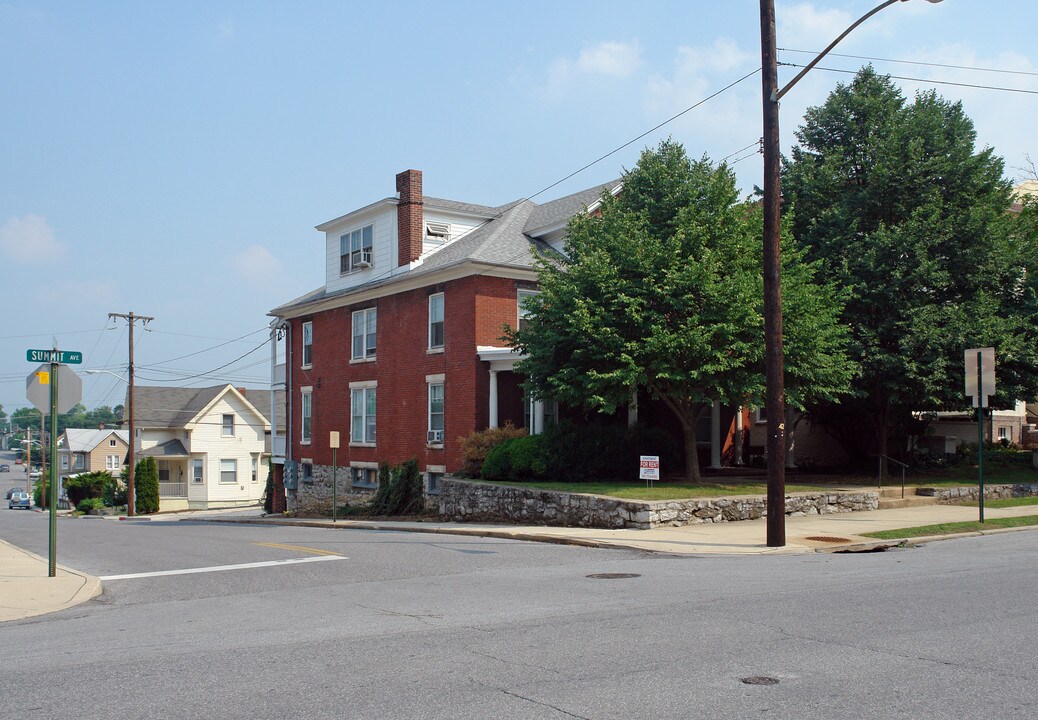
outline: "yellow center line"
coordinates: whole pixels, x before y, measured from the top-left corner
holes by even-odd
[[[337,552],[301,546],[284,544],[268,543],[252,543],[258,546],[275,548],[305,552],[321,555],[336,556],[342,556],[342,554]]]

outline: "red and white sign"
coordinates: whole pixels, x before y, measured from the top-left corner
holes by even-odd
[[[645,480],[660,480],[660,465],[659,456],[640,456],[640,471],[639,478]]]

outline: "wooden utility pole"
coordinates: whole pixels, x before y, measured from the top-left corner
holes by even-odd
[[[785,438],[784,363],[780,265],[780,162],[777,67],[774,0],[760,0],[762,72],[764,182],[763,215],[764,226],[763,257],[767,438],[767,547],[783,547],[785,543]]]
[[[129,517],[135,515],[135,494],[134,489],[135,455],[134,397],[134,332],[135,322],[139,320],[145,325],[155,318],[135,315],[132,311],[126,314],[116,313],[109,313],[108,318],[120,318],[128,320],[129,334],[129,342],[128,391],[127,408],[129,443],[127,481],[127,513]]]

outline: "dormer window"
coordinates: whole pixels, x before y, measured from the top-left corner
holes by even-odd
[[[373,264],[373,225],[369,225],[345,234],[340,237],[340,273],[344,274],[363,269],[371,268]]]
[[[438,245],[446,243],[450,238],[450,224],[437,222],[426,222],[425,242]]]

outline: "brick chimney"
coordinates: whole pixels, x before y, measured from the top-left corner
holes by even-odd
[[[396,189],[399,195],[398,210],[398,266],[406,265],[418,259],[422,251],[424,230],[423,223],[423,206],[422,171],[410,169],[396,175]]]

